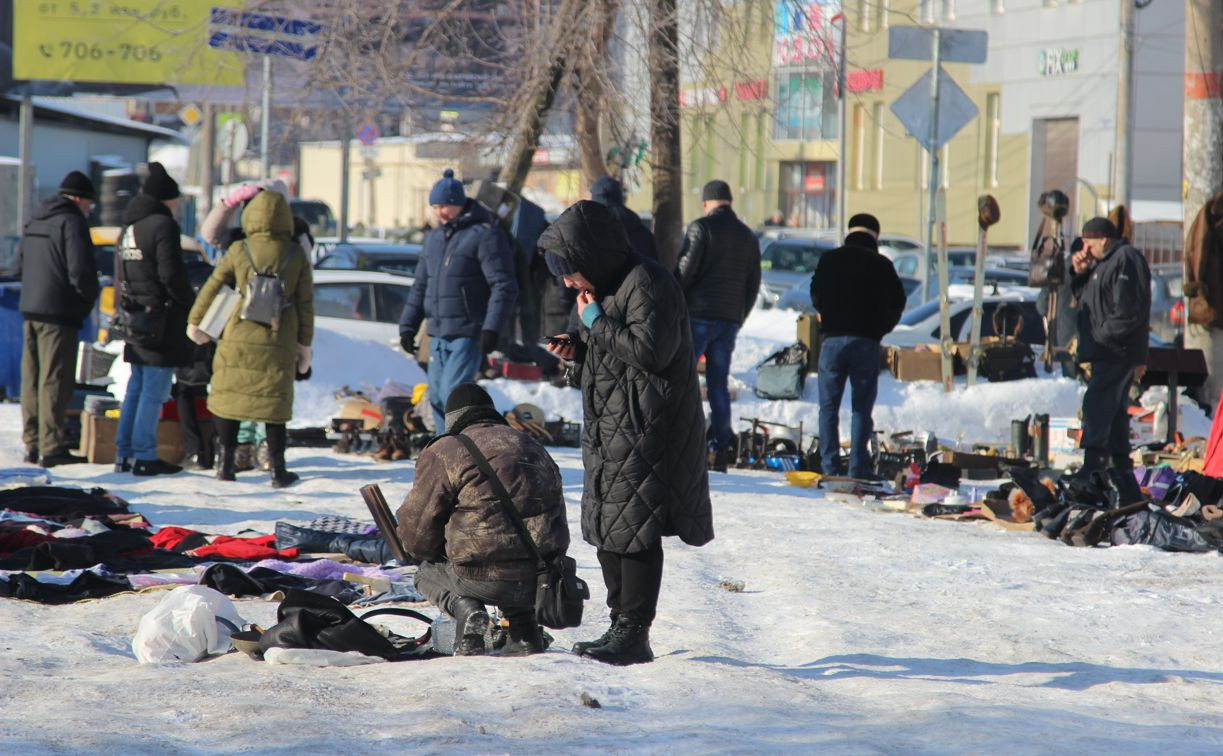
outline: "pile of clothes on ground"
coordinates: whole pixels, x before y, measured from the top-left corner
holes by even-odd
[[[344,604],[422,600],[412,586],[413,567],[380,567],[338,562],[331,559],[303,559],[297,544],[277,543],[276,534],[214,535],[177,527],[156,528],[123,500],[99,488],[89,490],[47,485],[25,485],[0,491],[0,596],[59,604],[167,585],[202,584],[233,596],[260,596],[297,588],[336,598]],[[370,535],[376,526],[336,517],[324,517],[303,528],[317,540],[323,534],[370,544],[382,541]],[[355,551],[355,556],[382,556],[385,550]],[[390,560],[364,559],[376,565]]]

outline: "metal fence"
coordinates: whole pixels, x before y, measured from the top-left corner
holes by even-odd
[[[1135,223],[1132,242],[1136,248],[1142,251],[1151,264],[1172,263],[1181,261],[1183,257],[1184,243],[1183,223],[1176,221],[1154,221]]]

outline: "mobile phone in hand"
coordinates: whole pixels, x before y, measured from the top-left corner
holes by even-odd
[[[567,346],[572,344],[572,339],[567,336],[554,336],[552,337],[547,337],[546,341],[549,345],[558,347]]]

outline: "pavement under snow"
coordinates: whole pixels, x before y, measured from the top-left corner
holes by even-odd
[[[577,450],[555,449],[564,477],[576,559],[594,594],[583,629],[556,632],[555,650],[528,659],[452,658],[348,668],[277,667],[234,653],[195,664],[140,666],[129,648],[138,619],[165,595],[156,591],[58,607],[15,601],[0,602],[0,751],[15,753],[76,752],[619,752],[1137,752],[1216,753],[1223,749],[1223,638],[1223,563],[1218,555],[1175,555],[1144,547],[1082,549],[985,525],[921,520],[908,515],[876,513],[786,485],[776,473],[736,471],[710,477],[717,538],[698,550],[669,539],[659,615],[651,634],[656,663],[617,669],[565,653],[570,644],[602,633],[604,591],[593,549],[580,540],[578,517],[583,472]],[[376,481],[395,507],[411,485],[412,465],[292,448],[288,461],[304,480],[288,490],[273,491],[265,473],[241,473],[238,483],[220,484],[202,472],[142,480],[88,464],[54,470],[56,483],[106,487],[154,522],[232,534],[249,527],[269,533],[277,519],[303,523],[324,512],[365,516],[357,488]],[[1044,379],[942,394],[933,386],[898,384],[884,377],[877,417],[882,428],[931,430],[946,440],[1005,440],[1011,419],[1034,411],[1073,415],[1080,391],[1072,382]],[[749,397],[752,366],[793,334],[790,317],[761,312],[745,328],[733,368],[742,387],[735,414],[815,425],[814,384],[801,402],[765,402]],[[328,377],[311,387],[311,412],[327,417],[327,390],[363,381],[376,385],[407,362],[384,348],[385,371],[344,374],[356,347],[337,336],[322,337],[344,353],[318,354]],[[578,391],[499,381],[487,384],[502,410],[526,400],[573,420],[581,416]],[[19,409],[0,405],[0,467],[20,464]],[[241,615],[266,627],[274,621],[276,603],[241,599]],[[603,708],[586,708],[578,701],[583,692],[599,700]],[[719,588],[722,580],[743,581],[742,593]]]

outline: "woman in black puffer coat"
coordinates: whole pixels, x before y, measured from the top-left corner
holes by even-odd
[[[582,509],[582,537],[597,548],[612,616],[612,627],[596,642],[575,644],[574,652],[619,665],[653,660],[647,633],[655,615],[663,566],[662,536],[676,536],[697,547],[714,538],[708,484],[705,426],[687,311],[682,291],[673,275],[656,262],[633,255],[621,225],[602,205],[584,200],[567,209],[538,241],[551,271],[570,288],[580,289],[578,305],[583,323],[568,345],[549,346],[550,351],[575,362],[584,404],[583,453],[585,476]]]

